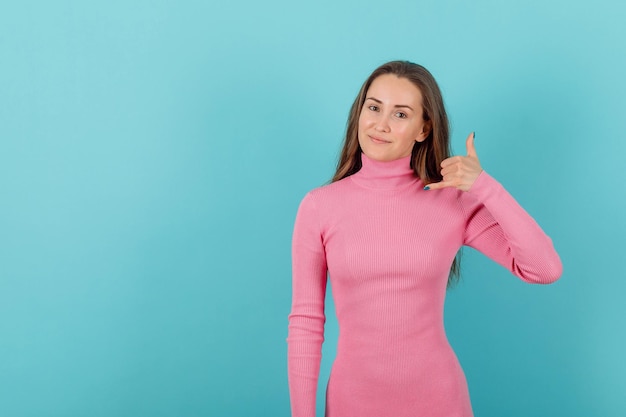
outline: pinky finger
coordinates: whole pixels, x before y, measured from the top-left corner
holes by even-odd
[[[453,184],[450,183],[445,181],[440,181],[442,182],[427,184],[424,188],[425,191],[439,189],[449,187],[453,187]]]

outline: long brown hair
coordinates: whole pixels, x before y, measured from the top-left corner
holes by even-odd
[[[415,173],[425,185],[443,180],[440,171],[440,163],[451,155],[449,135],[449,124],[441,92],[432,74],[423,66],[407,61],[392,61],[382,65],[375,69],[362,86],[351,108],[346,129],[346,134],[335,173],[331,182],[338,181],[359,171],[362,165],[361,158],[361,148],[358,141],[358,122],[366,97],[367,91],[374,80],[378,77],[385,74],[392,74],[410,81],[419,89],[422,95],[423,118],[429,131],[428,135],[424,141],[415,143],[412,150],[411,161],[411,166]],[[448,289],[459,280],[460,266],[460,250],[452,263],[448,281]]]

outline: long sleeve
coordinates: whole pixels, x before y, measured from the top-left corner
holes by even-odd
[[[321,348],[324,338],[324,326],[325,320],[324,305],[327,277],[327,265],[317,211],[310,192],[301,202],[295,222],[292,244],[292,308],[289,316],[288,347],[288,372],[292,417],[314,417],[316,409],[316,394],[321,358]]]
[[[467,217],[467,221],[464,244],[478,250],[508,269],[515,275],[528,283],[546,284],[556,281],[562,274],[562,263],[550,239],[535,221],[495,179],[483,171],[477,179],[468,193],[469,197],[464,205]]]

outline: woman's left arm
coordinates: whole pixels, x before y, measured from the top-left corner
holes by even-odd
[[[427,189],[454,187],[467,192],[461,199],[467,218],[464,240],[464,244],[480,251],[509,270],[515,275],[527,282],[545,284],[556,281],[562,275],[562,264],[550,238],[546,235],[536,222],[495,179],[481,169],[474,147],[474,133],[467,138],[467,156],[457,156],[444,160],[442,164],[443,181],[429,185]]]

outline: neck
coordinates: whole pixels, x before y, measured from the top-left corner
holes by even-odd
[[[371,188],[384,189],[393,189],[416,182],[418,179],[410,165],[411,156],[409,156],[390,161],[381,161],[369,158],[363,153],[361,153],[362,166],[360,170],[352,176],[353,180],[361,185]]]

